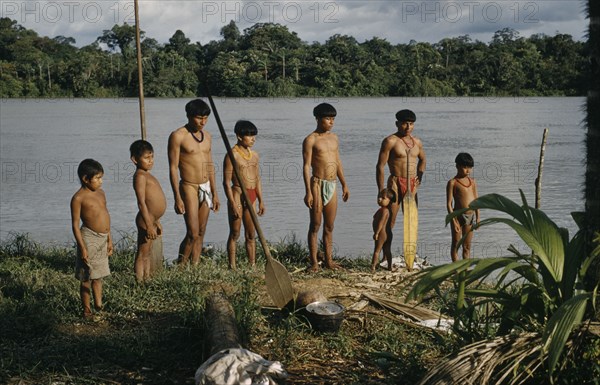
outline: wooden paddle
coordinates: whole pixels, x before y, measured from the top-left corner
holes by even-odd
[[[267,291],[277,307],[282,308],[293,299],[293,291],[291,279],[289,274],[285,267],[271,256],[269,248],[259,223],[253,204],[249,198],[240,172],[228,139],[212,97],[207,91],[209,101],[214,114],[229,157],[232,163],[233,169],[242,191],[242,196],[249,210],[252,220],[257,231],[258,236],[267,260],[265,268],[265,278]]]
[[[411,149],[406,149],[407,159],[407,191],[403,199],[403,207],[404,243],[403,247],[404,251],[404,258],[408,272],[412,270],[414,261],[416,255],[418,226],[418,210],[415,198],[412,190],[410,174],[409,153]]]

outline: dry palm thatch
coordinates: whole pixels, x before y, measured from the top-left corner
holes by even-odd
[[[546,356],[542,354],[543,343],[541,333],[525,333],[518,335],[512,335],[497,337],[490,341],[481,341],[467,346],[460,350],[456,356],[442,362],[431,370],[419,383],[419,385],[466,384],[506,384],[511,385],[522,384],[544,363]]]
[[[416,305],[408,305],[404,303],[366,293],[363,293],[363,296],[373,302],[388,310],[401,315],[413,321],[419,322],[424,320],[445,318],[441,314],[433,310]]]

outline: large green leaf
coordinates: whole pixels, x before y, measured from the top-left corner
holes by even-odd
[[[489,218],[480,222],[479,227],[491,224],[503,223],[514,229],[519,236],[532,250],[544,266],[549,272],[555,282],[560,282],[562,278],[563,266],[558,266],[553,259],[548,257],[549,253],[553,253],[559,246],[562,247],[562,240],[558,231],[542,236],[540,240],[532,231],[523,225],[510,219],[497,217],[495,218]],[[557,258],[562,261],[564,260],[564,249]],[[545,226],[548,229],[552,226]]]
[[[543,212],[537,209],[531,208],[530,210],[532,215],[533,221],[531,228],[529,229],[539,243],[542,248],[532,250],[543,260],[545,266],[556,280],[558,282],[562,281],[564,262],[565,243],[568,242],[568,231],[564,237],[557,225]]]
[[[527,216],[524,211],[523,208],[511,200],[499,194],[489,194],[482,196],[471,202],[469,206],[471,210],[478,209],[490,209],[503,212],[521,223],[527,223],[528,221]]]
[[[562,285],[563,299],[568,301],[574,294],[577,280],[584,277],[578,277],[580,268],[585,258],[585,239],[583,231],[579,231],[574,236],[570,242],[566,245],[564,275]]]
[[[557,309],[549,320],[544,330],[543,336],[544,352],[548,354],[549,366],[550,377],[559,359],[565,344],[574,327],[578,326],[583,319],[587,303],[591,296],[590,292],[574,296]]]
[[[466,283],[469,284],[471,283],[487,277],[493,272],[501,268],[514,262],[514,258],[504,257],[498,257],[496,258],[474,259],[475,262],[473,268],[469,270],[466,278]]]
[[[420,298],[430,291],[438,287],[441,283],[454,276],[468,269],[473,263],[477,263],[478,259],[467,259],[443,265],[431,267],[423,271],[422,276],[415,284],[407,296],[406,301]]]

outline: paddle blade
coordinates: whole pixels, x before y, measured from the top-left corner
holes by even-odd
[[[418,222],[418,210],[415,199],[410,192],[405,195],[403,200],[404,220],[404,243],[403,248],[405,261],[407,269],[411,271],[413,267],[417,246]]]
[[[277,307],[282,308],[293,299],[293,291],[291,279],[287,270],[280,262],[272,258],[267,258],[267,262],[265,268],[265,274],[266,288],[268,293]]]

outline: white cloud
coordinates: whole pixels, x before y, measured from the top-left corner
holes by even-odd
[[[219,30],[233,19],[241,31],[258,22],[276,22],[287,26],[303,40],[324,42],[334,34],[351,35],[361,42],[376,36],[386,39],[392,43],[406,43],[410,40],[436,42],[445,37],[453,37],[468,34],[474,39],[488,42],[496,31],[506,27],[515,28],[524,37],[538,32],[552,35],[557,32],[570,34],[576,39],[583,39],[587,22],[584,17],[582,0],[494,1],[461,0],[419,1],[301,1],[274,0],[255,1],[139,0],[140,12],[140,25],[147,36],[165,44],[177,29],[182,30],[191,41],[203,44],[220,39]],[[12,1],[2,0],[0,7],[1,16],[10,18],[43,36],[66,36],[75,38],[79,46],[89,44],[115,24],[134,23],[133,1],[97,0],[91,1]]]

